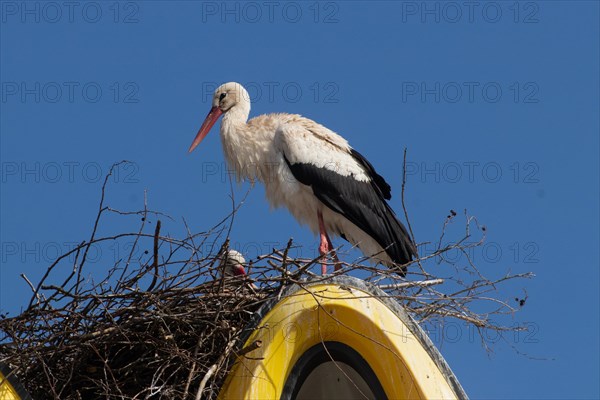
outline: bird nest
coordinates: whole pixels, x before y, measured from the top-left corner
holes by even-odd
[[[228,236],[235,211],[211,230],[179,239],[161,234],[161,215],[145,208],[138,212],[121,212],[104,205],[104,185],[101,204],[90,238],[53,261],[37,284],[22,276],[32,290],[31,301],[18,316],[2,315],[0,319],[0,360],[35,399],[79,399],[102,398],[137,399],[183,399],[216,398],[232,362],[253,349],[242,348],[256,312],[265,301],[281,294],[287,286],[322,279],[312,271],[319,271],[321,260],[291,257],[295,246],[291,239],[282,249],[274,249],[245,263],[246,275],[231,276],[225,272],[230,257]],[[442,245],[409,265],[407,278],[379,267],[365,264],[362,260],[342,264],[342,269],[335,273],[356,275],[377,285],[398,301],[421,325],[438,324],[449,318],[455,318],[472,325],[480,332],[491,329],[500,332],[522,328],[517,326],[504,327],[501,322],[504,315],[515,313],[522,304],[510,305],[508,301],[489,295],[498,289],[498,284],[513,279],[530,277],[532,274],[502,275],[496,279],[486,279],[470,261],[459,267],[454,265],[448,277],[435,276],[427,271],[427,263],[453,250],[480,246],[485,235],[474,241],[456,240],[450,245]],[[123,241],[133,245],[127,255],[92,270],[89,260],[92,247]],[[133,232],[99,236],[106,213],[134,219],[140,223]],[[475,220],[465,214],[465,238],[473,237],[472,228],[482,233]],[[448,223],[457,216],[450,214],[443,225],[442,238]]]

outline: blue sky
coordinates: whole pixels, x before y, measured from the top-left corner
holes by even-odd
[[[508,342],[539,361],[516,353],[508,344],[498,343],[490,356],[468,334],[440,348],[471,398],[599,398],[599,353],[599,51],[599,3],[547,1],[529,2],[243,2],[157,1],[61,3],[1,1],[1,227],[0,310],[16,313],[30,297],[20,272],[35,281],[55,254],[88,237],[97,207],[101,178],[112,163],[126,158],[134,165],[120,168],[110,188],[108,203],[120,209],[140,209],[146,189],[150,207],[172,215],[176,221],[163,221],[165,233],[182,234],[181,217],[197,232],[209,228],[230,211],[229,186],[222,166],[224,161],[216,128],[192,155],[185,153],[209,107],[211,91],[220,83],[236,80],[247,87],[254,100],[251,115],[272,112],[294,112],[313,118],[339,133],[369,159],[394,188],[391,205],[399,211],[402,149],[408,147],[409,171],[406,199],[417,241],[436,240],[449,209],[466,210],[488,228],[488,246],[474,254],[484,273],[497,277],[507,271],[536,273],[536,279],[507,287],[501,294],[508,299],[528,293],[528,302],[518,315],[504,323],[530,323],[533,334]],[[317,239],[282,210],[270,211],[260,186],[253,190],[238,216],[231,236],[235,246],[251,256],[295,238],[305,255],[313,255]],[[108,221],[107,231],[130,230],[136,221],[117,219]],[[235,188],[236,197],[244,196],[247,185]],[[102,267],[102,253],[95,266]]]

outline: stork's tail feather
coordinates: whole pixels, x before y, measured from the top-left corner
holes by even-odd
[[[392,269],[396,270],[403,278],[406,274],[407,270],[407,264],[411,262],[414,258],[418,257],[416,246],[411,238],[410,234],[402,223],[396,218],[394,218],[395,222],[391,224],[393,235],[396,241],[386,248],[386,252],[393,262],[393,265],[387,265]]]

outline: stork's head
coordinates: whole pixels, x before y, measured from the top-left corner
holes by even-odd
[[[224,254],[223,254],[221,263],[223,270],[223,276],[234,276],[245,275],[246,273],[243,265],[246,261],[242,254],[235,250],[229,250]]]
[[[211,109],[204,121],[188,151],[193,151],[205,137],[222,114],[229,113],[238,114],[240,118],[247,119],[250,109],[250,100],[249,95],[245,88],[240,84],[235,82],[228,82],[218,87],[214,92]]]

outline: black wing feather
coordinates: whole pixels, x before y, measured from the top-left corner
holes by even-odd
[[[284,158],[294,177],[300,182],[312,188],[315,196],[329,208],[342,215],[374,239],[383,247],[393,262],[400,265],[409,262],[416,254],[416,250],[407,231],[385,200],[391,198],[390,187],[381,176],[377,174],[371,164],[361,155],[353,150],[352,156],[363,166],[370,177],[372,182],[362,182],[355,179],[351,176],[343,176],[333,171],[306,163],[290,163],[288,159]]]
[[[384,199],[389,200],[391,199],[391,189],[390,185],[386,182],[384,178],[377,173],[371,163],[363,156],[357,151],[351,148],[351,154],[363,167],[375,185],[381,192]]]

